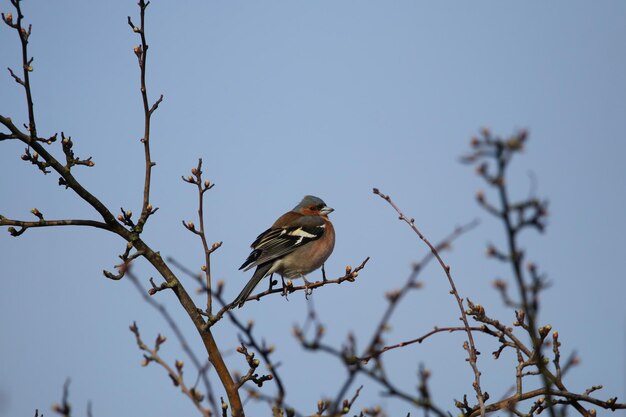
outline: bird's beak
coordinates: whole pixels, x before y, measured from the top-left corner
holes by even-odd
[[[334,209],[329,207],[324,207],[324,208],[320,210],[320,212],[321,214],[326,216],[327,215],[334,211]]]

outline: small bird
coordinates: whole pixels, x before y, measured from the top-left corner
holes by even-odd
[[[271,227],[259,235],[251,245],[252,251],[246,260],[239,269],[248,270],[257,267],[252,277],[232,304],[232,309],[236,305],[241,308],[254,289],[263,278],[274,273],[278,273],[284,278],[293,278],[302,277],[308,285],[305,275],[321,267],[333,251],[335,240],[335,233],[332,223],[327,217],[334,209],[327,206],[324,201],[314,196],[308,195],[303,198],[301,202],[290,211],[279,217]]]

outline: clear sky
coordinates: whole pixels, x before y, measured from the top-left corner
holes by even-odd
[[[458,225],[480,217],[481,227],[463,236],[445,256],[462,295],[486,306],[488,312],[511,324],[514,319],[490,285],[495,277],[511,280],[508,269],[484,257],[486,243],[503,244],[501,227],[477,207],[472,196],[485,185],[457,158],[468,149],[469,140],[483,125],[504,136],[528,127],[531,137],[525,154],[511,167],[513,195],[526,198],[536,177],[536,193],[550,200],[549,225],[545,235],[525,234],[522,241],[529,259],[536,261],[554,284],[544,295],[541,321],[560,331],[564,357],[575,350],[583,361],[565,380],[572,391],[603,383],[600,398],[625,395],[626,195],[626,1],[479,2],[355,1],[211,1],[155,2],[148,7],[149,93],[153,100],[162,92],[166,98],[154,116],[152,155],[155,162],[152,204],[159,209],[144,234],[152,247],[196,270],[203,264],[200,242],[182,227],[180,220],[195,218],[195,193],[179,179],[202,157],[206,176],[218,185],[207,195],[209,240],[225,242],[213,259],[214,276],[225,280],[228,297],[234,297],[251,274],[238,271],[254,238],[306,194],[316,194],[337,210],[331,216],[337,228],[337,246],[325,269],[335,278],[370,255],[372,259],[354,284],[323,288],[312,295],[321,320],[329,325],[327,340],[339,347],[350,330],[365,344],[385,307],[384,292],[401,286],[412,264],[428,250],[371,190],[374,185],[390,195],[434,242]],[[148,342],[160,331],[171,337],[162,350],[170,361],[183,356],[169,329],[126,280],[116,283],[103,278],[101,269],[112,269],[126,243],[97,229],[29,230],[17,239],[0,233],[1,290],[0,295],[0,416],[29,416],[59,401],[64,380],[72,377],[70,399],[78,416],[84,414],[87,401],[92,401],[94,415],[193,415],[195,410],[157,366],[144,367],[128,326],[135,319]],[[135,1],[84,2],[31,0],[23,3],[27,23],[32,23],[33,90],[40,135],[63,131],[72,136],[78,155],[95,157],[94,169],[75,168],[79,179],[112,209],[123,207],[139,213],[143,177],[142,118],[136,59],[131,49],[139,42],[126,23],[127,15],[138,16]],[[276,346],[290,402],[311,413],[320,396],[334,396],[345,374],[334,358],[302,351],[291,335],[291,327],[304,321],[308,304],[301,293],[289,298],[270,297],[236,312],[242,320],[255,319],[258,333]],[[6,141],[0,144],[0,214],[26,220],[35,206],[49,218],[96,218],[89,208],[57,184],[56,175],[44,176],[19,158],[24,146]],[[431,388],[438,404],[454,412],[452,399],[472,394],[470,367],[465,363],[461,337],[445,335],[386,357],[396,381],[411,390],[420,361],[432,370]],[[412,339],[437,326],[457,324],[458,311],[441,270],[433,266],[423,273],[424,289],[411,295],[398,311],[387,339],[391,342]],[[493,342],[478,337],[484,388],[497,399],[514,383],[513,355],[492,360]],[[20,124],[26,121],[24,93],[6,72],[0,78],[0,112]],[[17,35],[4,25],[0,30],[0,67],[20,68]],[[171,294],[160,293],[156,298],[167,305],[199,353],[200,342]],[[366,384],[356,409],[378,403],[379,386],[361,379]],[[226,325],[216,331],[222,347],[233,350],[237,334]],[[382,398],[391,415],[417,414],[404,403]],[[140,261],[135,269],[145,283],[156,272]],[[226,355],[231,368],[244,370],[243,359],[235,352]],[[268,415],[267,408],[251,406],[251,415]],[[10,11],[10,2],[2,0],[0,10]]]

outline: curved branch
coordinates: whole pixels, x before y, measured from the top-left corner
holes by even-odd
[[[130,240],[130,232],[118,223],[113,215],[101,201],[83,187],[75,178],[68,169],[46,150],[43,145],[16,127],[10,118],[0,115],[0,123],[7,127],[15,137],[35,150],[49,165],[53,169],[63,178],[65,185],[70,188],[97,211],[102,217],[105,222],[110,226],[112,231],[125,238]]]
[[[391,200],[390,196],[382,194],[377,188],[373,189],[374,194],[378,195],[392,206],[399,215],[399,219],[407,223],[423,242],[428,246],[446,274],[451,288],[451,292],[454,296],[457,302],[461,315],[461,319],[467,332],[467,343],[464,347],[468,353],[468,357],[470,365],[474,373],[474,381],[473,386],[475,390],[480,409],[480,415],[484,417],[485,413],[484,396],[480,384],[480,372],[477,366],[477,353],[465,310],[463,305],[463,301],[459,295],[454,282],[450,273],[450,266],[444,263],[437,250],[430,242],[419,230],[416,226],[414,219],[408,219],[395,203]]]
[[[571,393],[572,392],[550,389],[546,389],[546,387],[527,392],[520,395],[515,395],[492,404],[486,405],[486,411],[491,412],[501,410],[509,409],[517,403],[521,401],[541,396],[561,397],[571,402],[585,402],[596,405],[605,409],[614,411],[617,409],[626,409],[626,404],[616,403],[616,398],[612,398],[606,401],[599,400],[588,395]],[[475,417],[480,414],[480,410],[476,409],[470,415],[470,417]]]
[[[407,346],[416,343],[422,343],[426,339],[435,334],[445,332],[450,333],[462,331],[466,332],[468,328],[464,327],[448,327],[438,328],[438,327],[417,338],[392,345],[386,346],[382,348],[371,354],[358,358],[359,361],[366,363],[373,358],[378,357],[383,353],[391,350]],[[469,330],[476,332],[485,332],[486,329],[482,327],[470,327]]]
[[[102,222],[90,220],[76,220],[72,219],[62,220],[50,220],[28,221],[11,220],[0,216],[0,226],[16,226],[22,228],[19,230],[9,230],[12,236],[18,236],[20,235],[29,228],[64,226],[85,226],[98,228],[111,231],[110,225]]]

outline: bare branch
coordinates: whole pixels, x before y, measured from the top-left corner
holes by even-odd
[[[155,344],[153,348],[148,347],[143,341],[136,323],[134,323],[128,327],[135,336],[139,349],[145,352],[142,366],[146,366],[153,362],[157,363],[166,371],[175,387],[180,387],[181,392],[188,397],[204,417],[211,417],[211,411],[201,404],[205,397],[197,391],[194,387],[188,387],[185,382],[183,377],[184,363],[178,359],[175,363],[174,369],[162,359],[158,353],[161,346],[167,339],[159,334],[156,339]]]
[[[144,184],[142,210],[140,217],[137,224],[138,230],[140,234],[151,212],[149,208],[150,202],[151,174],[152,167],[156,164],[151,160],[150,143],[151,116],[163,99],[163,94],[151,107],[149,104],[146,82],[146,68],[149,45],[147,43],[145,31],[145,11],[149,3],[143,0],[139,0],[140,16],[140,28],[136,27],[132,22],[129,15],[128,22],[134,32],[139,34],[141,42],[140,46],[135,47],[134,51],[138,59],[140,70],[140,85],[144,114],[144,134],[141,140],[144,146],[145,171],[144,178]]]
[[[22,21],[24,17],[21,10],[21,6],[19,1],[11,1],[17,12],[17,22],[13,23],[12,18],[12,14],[2,14],[3,19],[7,25],[16,30],[20,39],[22,56],[22,78],[18,77],[9,67],[8,69],[10,74],[18,84],[23,86],[26,97],[29,121],[28,129],[30,138],[33,139],[37,138],[33,99],[32,96],[30,80],[30,74],[33,70],[32,64],[33,58],[28,58],[28,43],[32,28],[30,24],[27,29],[23,26]]]
[[[98,221],[73,219],[61,220],[49,220],[29,221],[13,220],[0,216],[0,226],[16,226],[21,228],[17,230],[13,227],[9,227],[8,230],[11,235],[15,237],[20,235],[30,228],[65,226],[83,226],[94,227],[111,231],[109,225]]]
[[[257,300],[257,301],[266,296],[277,293],[285,294],[285,290],[288,295],[289,294],[300,291],[310,292],[315,289],[331,284],[340,284],[346,281],[349,282],[354,282],[359,272],[363,269],[370,258],[368,256],[358,267],[353,270],[351,266],[347,266],[345,275],[336,279],[330,280],[315,281],[301,286],[294,286],[292,282],[288,280],[286,285],[286,289],[284,290],[279,288],[271,288],[260,293],[251,296],[245,301]],[[234,303],[230,303],[221,308],[215,315],[210,317],[207,323],[209,327],[213,325],[221,319],[226,311],[233,309],[237,305]]]
[[[402,342],[392,345],[382,347],[375,352],[371,354],[357,358],[364,363],[366,363],[373,358],[379,356],[383,353],[391,350],[407,346],[416,343],[421,343],[429,337],[439,333],[450,333],[457,332],[461,331],[466,332],[468,328],[462,327],[435,327],[434,329],[417,338]],[[485,332],[486,328],[484,327],[470,327],[469,330],[475,332]]]
[[[200,229],[196,230],[193,222],[182,222],[187,229],[201,238],[205,257],[205,263],[202,268],[205,276],[205,283],[207,291],[207,306],[205,311],[210,317],[212,314],[212,298],[211,265],[211,254],[218,249],[222,245],[222,241],[214,243],[210,248],[207,242],[205,229],[204,216],[204,193],[213,188],[215,184],[207,180],[202,180],[202,159],[200,158],[196,167],[191,170],[192,176],[182,177],[185,182],[196,185],[198,193],[198,216]]]
[[[450,272],[450,266],[444,263],[437,250],[424,236],[416,227],[414,219],[408,219],[403,213],[395,204],[388,195],[383,195],[377,188],[373,188],[373,192],[385,200],[395,209],[399,216],[399,219],[407,223],[423,242],[428,246],[435,257],[438,261],[447,276],[451,288],[451,292],[454,296],[457,302],[461,315],[461,319],[466,330],[468,343],[464,348],[468,351],[469,362],[474,374],[474,381],[473,386],[475,390],[480,409],[480,415],[484,417],[485,414],[484,397],[480,384],[480,372],[477,366],[477,351],[474,342],[461,297],[459,295]]]
[[[157,310],[164,319],[178,340],[183,350],[187,355],[189,359],[198,372],[198,376],[202,381],[205,388],[207,398],[215,416],[219,415],[217,403],[213,391],[212,387],[207,374],[207,364],[202,364],[193,350],[191,349],[189,344],[176,322],[169,313],[165,306],[157,301],[147,293],[139,281],[138,277],[129,269],[127,276],[139,293],[144,301]]]
[[[70,379],[68,378],[65,382],[63,388],[63,393],[62,400],[60,404],[54,404],[51,409],[56,413],[65,417],[71,417],[71,406],[68,401],[69,397],[69,391]]]

